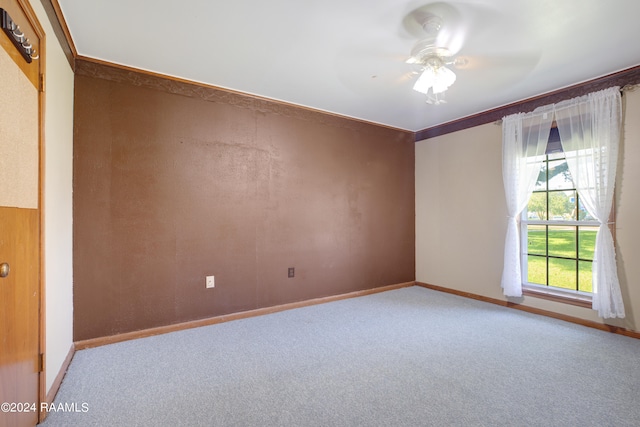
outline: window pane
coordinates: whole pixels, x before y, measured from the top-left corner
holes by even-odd
[[[540,170],[534,189],[534,191],[546,191],[546,175],[547,163],[544,163]]]
[[[549,286],[552,286],[567,289],[576,290],[577,288],[576,279],[577,281],[576,260],[567,260],[563,259],[549,258]]]
[[[548,250],[549,256],[555,256],[571,258],[576,258],[577,254],[576,247],[576,226],[548,226]]]
[[[542,164],[533,193],[527,205],[527,209],[522,215],[522,226],[526,228],[527,237],[520,243],[527,256],[527,264],[523,269],[523,280],[530,283],[562,289],[575,290],[592,293],[592,270],[596,232],[598,227],[585,221],[595,221],[586,211],[576,190],[566,162],[565,155],[558,144],[557,150],[550,150],[549,144],[546,149],[554,152],[547,152],[546,161]],[[581,221],[584,226],[568,225],[568,221]]]
[[[546,256],[546,226],[542,225],[528,225],[527,229],[528,243],[528,254],[535,254],[539,255]]]
[[[578,202],[578,198],[576,190],[573,190],[565,192],[569,200],[569,203],[571,207],[571,211],[567,219],[574,221],[578,220],[579,215]]]
[[[549,192],[549,214],[551,220],[571,220],[575,218],[575,191],[555,191],[553,192]]]
[[[533,193],[531,197],[527,206],[527,216],[529,220],[546,220],[547,202],[546,193],[541,192],[539,193]]]
[[[584,206],[581,201],[579,201],[578,214],[578,220],[585,221],[593,221],[596,219],[590,215],[586,210]]]
[[[579,261],[578,265],[579,271],[579,286],[578,290],[586,292],[592,292],[592,262],[584,261]]]
[[[575,188],[570,174],[567,165],[566,160],[556,160],[548,162],[549,171],[548,176],[548,186],[549,190],[554,190],[573,189]]]
[[[581,226],[579,228],[579,239],[578,258],[585,259],[593,260],[595,245],[595,240],[598,228],[594,226],[593,227]]]
[[[546,277],[547,274],[546,269],[546,258],[537,256],[528,256],[528,263],[527,267],[528,271],[528,276],[527,281],[530,283],[545,285],[547,284]]]
[[[556,151],[558,152],[549,153],[547,158],[550,160],[560,160],[565,159],[566,155],[565,155],[564,151]]]

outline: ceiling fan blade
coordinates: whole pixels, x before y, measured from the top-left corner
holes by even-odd
[[[436,48],[444,48],[448,50],[449,55],[455,55],[464,48],[468,40],[473,38],[485,31],[496,22],[503,22],[502,13],[496,8],[480,4],[460,2],[433,2],[414,9],[406,14],[402,22],[403,29],[412,37],[419,40],[421,44],[426,45],[430,44]]]
[[[404,42],[392,43],[388,41],[381,40],[369,42],[365,45],[346,46],[338,53],[335,59],[335,66],[336,74],[341,83],[359,95],[374,96],[406,85],[410,88],[417,69],[406,64],[406,46]]]
[[[528,51],[526,52],[516,52],[493,54],[467,55],[463,54],[456,56],[450,64],[457,70],[470,70],[470,71],[501,68],[522,68],[533,69],[537,64],[541,57],[541,52],[537,51]]]
[[[458,77],[456,84],[466,90],[492,90],[499,87],[506,88],[521,81],[535,68],[539,61],[541,56],[540,52],[515,52],[511,53],[466,56],[464,55],[457,56],[451,66]],[[479,86],[477,82],[483,82]]]

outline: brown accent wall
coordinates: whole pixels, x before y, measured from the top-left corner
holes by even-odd
[[[413,134],[236,93],[195,85],[86,61],[76,62],[74,145],[74,340],[83,340],[263,307],[415,280],[414,142]],[[205,289],[205,275],[216,275],[215,289]],[[295,267],[295,278],[287,278],[287,267]]]

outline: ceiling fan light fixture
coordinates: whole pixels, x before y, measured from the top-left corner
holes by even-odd
[[[421,75],[417,80],[413,87],[416,91],[427,95],[427,103],[434,104],[439,104],[444,102],[444,92],[456,81],[456,76],[454,72],[447,68],[441,58],[437,56],[432,56],[425,61],[425,65]]]
[[[420,24],[423,29],[427,34],[432,35],[437,35],[441,29],[443,24],[442,18],[434,14],[428,13],[422,17]]]

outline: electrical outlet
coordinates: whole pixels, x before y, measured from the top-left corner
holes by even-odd
[[[288,267],[288,278],[292,278],[295,277],[295,269],[294,267],[290,267],[289,269]]]
[[[214,288],[215,286],[215,276],[206,276],[206,288]]]

